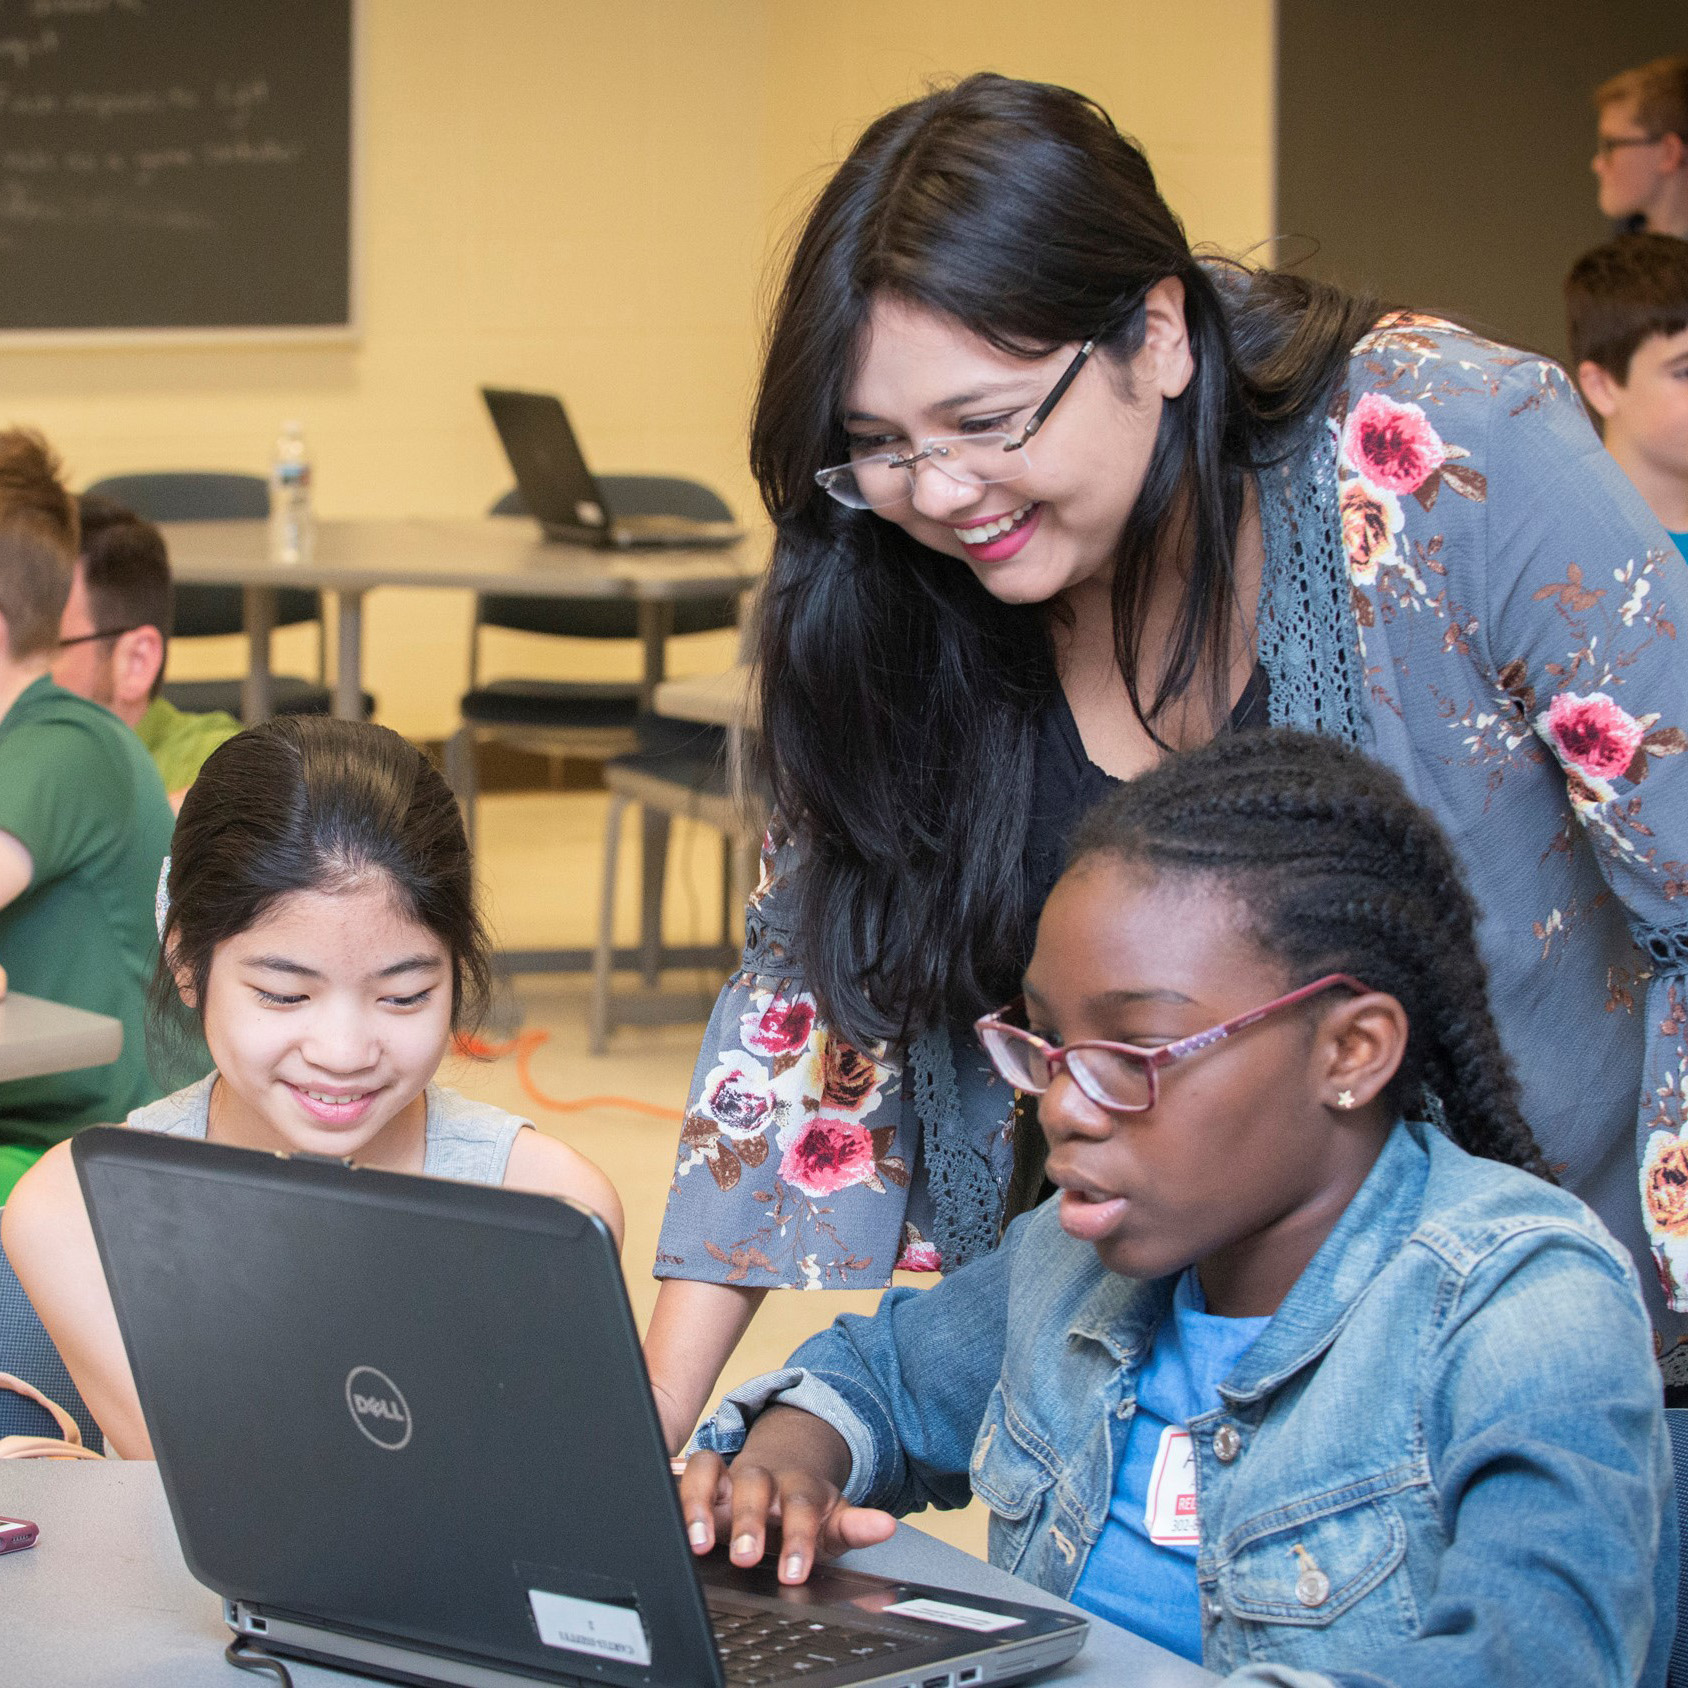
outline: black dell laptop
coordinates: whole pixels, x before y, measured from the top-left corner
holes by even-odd
[[[552,394],[485,388],[481,391],[527,509],[538,520],[547,537],[566,542],[616,548],[661,547],[719,548],[742,540],[744,531],[731,521],[662,514],[635,514],[616,511],[612,492],[591,473],[560,400]]]
[[[798,1589],[779,1586],[771,1558],[751,1571],[690,1552],[613,1241],[596,1215],[564,1201],[481,1186],[353,1169],[337,1161],[263,1154],[114,1128],[92,1128],[73,1139],[73,1154],[182,1550],[191,1573],[220,1595],[240,1644],[422,1685],[609,1684],[616,1688],[856,1688],[953,1688],[1013,1682],[1066,1660],[1082,1646],[1086,1623],[1070,1614],[829,1568]]]

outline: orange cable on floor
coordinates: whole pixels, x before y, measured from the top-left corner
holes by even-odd
[[[454,1040],[454,1051],[461,1056],[480,1059],[498,1059],[514,1053],[518,1080],[529,1099],[539,1107],[563,1113],[573,1113],[599,1108],[610,1108],[675,1122],[683,1121],[682,1110],[617,1095],[596,1095],[569,1100],[553,1098],[542,1091],[532,1076],[531,1061],[538,1049],[548,1041],[550,1032],[536,1029],[519,1033],[505,1044],[493,1044],[477,1037],[459,1037]]]

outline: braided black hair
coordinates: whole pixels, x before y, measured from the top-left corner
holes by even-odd
[[[1520,1110],[1518,1085],[1489,1009],[1484,966],[1474,937],[1477,915],[1451,846],[1434,818],[1412,801],[1397,775],[1334,739],[1288,730],[1225,734],[1204,748],[1174,757],[1120,788],[1088,815],[1075,836],[1071,861],[1099,854],[1161,872],[1210,876],[1235,894],[1255,940],[1302,984],[1329,972],[1347,972],[1399,1000],[1411,1026],[1406,1054],[1391,1087],[1391,1099],[1412,1117],[1436,1119],[1468,1152],[1553,1177]]]

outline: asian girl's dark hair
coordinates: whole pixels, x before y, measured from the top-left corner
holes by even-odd
[[[1196,371],[1185,392],[1167,403],[1145,482],[1120,542],[1114,594],[1116,654],[1134,709],[1150,729],[1202,678],[1222,717],[1236,538],[1250,472],[1262,463],[1273,430],[1320,407],[1374,307],[1307,279],[1198,262],[1141,153],[1094,103],[1066,89],[981,74],[876,119],[822,192],[798,237],[770,327],[752,431],[751,462],[777,533],[757,632],[766,773],[779,809],[806,849],[793,912],[809,981],[829,1019],[849,1038],[906,1037],[945,1017],[968,1019],[1011,994],[1036,920],[1024,872],[1037,718],[1056,690],[1047,608],[995,601],[962,563],[925,549],[886,519],[836,504],[813,481],[815,471],[848,457],[841,401],[874,297],[892,295],[956,320],[1003,351],[1032,359],[1096,336],[1112,379],[1143,344],[1147,290],[1168,277],[1181,281]],[[1189,572],[1170,649],[1152,695],[1140,686],[1142,622],[1156,563],[1170,553],[1183,557]]]
[[[1476,941],[1477,914],[1448,839],[1432,816],[1412,801],[1396,774],[1337,741],[1291,730],[1232,734],[1164,764],[1113,792],[1083,820],[1073,843],[1071,873],[1096,856],[1164,875],[1189,876],[1214,883],[1233,899],[1253,940],[1284,968],[1292,987],[1338,971],[1400,1001],[1410,1025],[1407,1052],[1391,1086],[1391,1100],[1411,1118],[1440,1118],[1452,1139],[1471,1152],[1553,1178],[1520,1111],[1518,1085],[1489,1008],[1484,965]]]
[[[295,891],[336,891],[371,875],[386,881],[405,914],[438,937],[451,957],[454,1031],[471,1031],[481,1022],[490,992],[490,944],[475,905],[470,855],[458,806],[444,780],[417,749],[393,731],[379,725],[308,716],[282,716],[238,734],[214,751],[187,793],[174,831],[167,886],[169,899],[151,995],[152,1027],[164,1060],[177,1053],[182,1013],[178,979],[203,1006],[215,947],[258,923],[279,899]]]

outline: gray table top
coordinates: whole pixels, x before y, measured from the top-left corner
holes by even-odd
[[[13,991],[0,999],[0,1082],[109,1064],[122,1052],[123,1027],[117,1019]]]
[[[156,1469],[151,1463],[0,1461],[0,1515],[26,1517],[41,1526],[38,1546],[0,1559],[0,1679],[32,1688],[99,1688],[103,1685],[229,1688],[231,1673],[221,1654],[228,1638],[218,1598],[193,1580],[182,1561]],[[1088,1643],[1075,1661],[1045,1680],[1062,1688],[1195,1688],[1216,1677],[1122,1630],[1093,1619]],[[846,1563],[867,1570],[1040,1605],[1063,1603],[915,1530],[903,1527],[890,1544],[848,1556]],[[365,1678],[288,1661],[299,1688],[336,1688]]]
[[[175,578],[196,583],[310,588],[360,593],[384,586],[437,587],[540,596],[671,600],[736,592],[754,585],[761,575],[759,545],[748,539],[720,549],[662,548],[611,550],[546,541],[529,520],[484,517],[461,519],[360,519],[319,521],[312,561],[286,565],[269,559],[266,523],[259,521],[163,522]]]
[[[656,713],[677,719],[713,724],[731,728],[753,726],[757,710],[751,687],[752,673],[748,665],[741,664],[720,674],[665,680],[655,686],[652,706]]]

